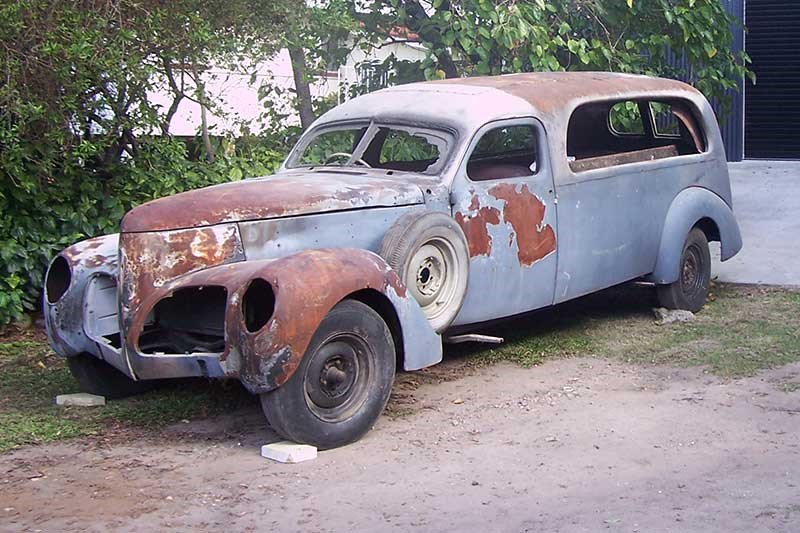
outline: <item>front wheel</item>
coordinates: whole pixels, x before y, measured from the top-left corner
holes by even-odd
[[[657,294],[660,305],[670,309],[682,309],[697,313],[706,302],[710,283],[711,271],[711,258],[707,239],[703,231],[698,228],[693,228],[688,235],[682,253],[680,267],[679,279],[670,285],[657,285]]]
[[[67,362],[71,373],[78,383],[82,392],[103,396],[109,399],[117,399],[135,395],[145,392],[153,388],[153,383],[146,381],[135,381],[130,378],[106,362],[88,353],[82,353],[74,356],[68,357]]]
[[[333,308],[323,320],[315,333],[297,370],[287,382],[275,390],[261,395],[262,408],[271,426],[284,437],[296,442],[311,444],[321,449],[333,448],[356,441],[368,431],[379,417],[389,398],[395,374],[395,349],[390,331],[380,315],[367,305],[354,300],[345,300]]]

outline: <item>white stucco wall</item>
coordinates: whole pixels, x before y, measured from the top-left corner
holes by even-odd
[[[243,124],[247,124],[250,131],[257,134],[264,126],[264,103],[259,101],[258,88],[266,82],[285,91],[283,97],[271,99],[282,114],[287,114],[286,124],[299,124],[299,118],[290,106],[294,82],[288,50],[282,50],[275,57],[254,66],[255,76],[214,67],[204,73],[207,96],[216,103],[217,109],[207,114],[211,135],[238,135]],[[416,43],[388,43],[366,52],[359,47],[354,47],[341,68],[325,77],[318,78],[311,88],[313,96],[317,97],[340,93],[344,97],[347,85],[359,83],[357,66],[366,61],[384,61],[393,53],[398,60],[421,61],[425,56],[425,49]],[[201,121],[200,105],[184,98],[171,122],[170,133],[180,136],[193,136],[199,132]],[[166,110],[173,101],[170,92],[165,89],[150,93],[150,99]]]

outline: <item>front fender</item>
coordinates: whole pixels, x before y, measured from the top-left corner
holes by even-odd
[[[680,192],[671,203],[664,224],[655,269],[648,279],[660,284],[674,283],[679,277],[681,256],[686,238],[691,229],[702,219],[710,218],[718,228],[721,246],[721,260],[724,261],[734,256],[743,247],[740,231],[731,208],[718,196],[709,190],[699,187],[690,187]]]
[[[441,339],[430,327],[420,307],[407,291],[394,271],[376,254],[362,249],[323,249],[305,251],[275,260],[248,261],[219,266],[192,274],[166,288],[170,291],[185,285],[224,285],[228,292],[225,331],[227,349],[220,359],[226,375],[237,376],[247,389],[254,393],[262,393],[279,387],[293,375],[321,321],[336,304],[357,291],[372,289],[384,295],[393,306],[400,324],[406,369],[417,369],[439,362],[442,357]],[[274,308],[271,316],[264,326],[254,332],[247,330],[241,304],[253,279],[261,279],[269,283],[274,294]]]

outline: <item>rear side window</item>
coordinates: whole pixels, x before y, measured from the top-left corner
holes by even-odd
[[[679,137],[680,135],[679,119],[673,114],[671,105],[666,103],[656,102],[650,102],[650,108],[654,120],[655,132],[657,135]]]
[[[676,99],[660,101],[637,100],[591,103],[578,107],[570,118],[567,134],[567,155],[570,167],[576,173],[595,169],[701,153],[706,150],[706,137],[692,105],[687,101]]]
[[[644,135],[645,131],[643,119],[638,102],[633,101],[625,101],[613,105],[610,110],[609,115],[609,124],[613,131],[619,134],[638,135]]]
[[[476,145],[468,161],[467,172],[470,179],[478,181],[526,176],[534,174],[537,168],[537,149],[536,132],[533,126],[527,125],[511,125],[492,129],[484,133]]]

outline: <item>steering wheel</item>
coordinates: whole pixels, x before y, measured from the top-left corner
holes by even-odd
[[[341,152],[331,153],[325,160],[324,163],[326,164],[330,162],[333,158],[340,157],[346,157],[349,159],[353,157],[353,153]],[[371,165],[369,164],[361,158],[358,158],[353,161],[356,163],[358,163],[366,167],[371,168]]]

